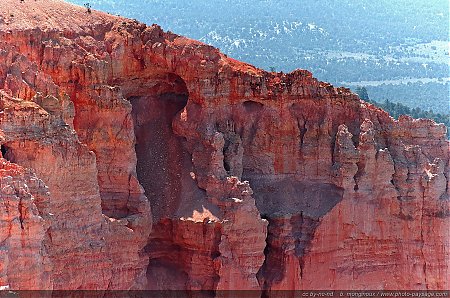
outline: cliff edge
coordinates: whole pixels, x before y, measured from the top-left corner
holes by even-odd
[[[449,289],[450,268],[450,210],[449,187],[450,152],[445,126],[426,119],[417,120],[404,116],[397,121],[382,110],[361,100],[349,90],[318,81],[305,69],[286,74],[268,72],[230,58],[211,46],[132,20],[113,16],[56,0],[3,0],[0,9],[0,213],[2,247],[0,257],[0,285],[15,289],[173,289],[206,290],[249,289],[256,290],[311,289]]]

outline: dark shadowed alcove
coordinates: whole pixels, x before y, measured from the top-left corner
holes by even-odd
[[[13,162],[13,153],[10,147],[5,144],[2,144],[1,147],[1,153],[3,158],[11,162]]]
[[[138,179],[143,187],[146,195],[151,203],[153,215],[159,218],[168,215],[171,210],[176,210],[182,188],[181,181],[181,174],[183,170],[184,159],[190,157],[189,153],[183,148],[183,138],[174,134],[172,127],[172,122],[176,115],[186,106],[188,98],[188,92],[184,81],[178,76],[171,74],[155,79],[155,86],[144,95],[130,97],[129,99],[132,104],[132,112],[134,123],[136,139],[137,171]]]

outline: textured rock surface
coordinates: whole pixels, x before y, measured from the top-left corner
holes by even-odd
[[[133,21],[73,6],[57,0],[21,3],[5,0],[0,9],[0,136],[3,158],[1,202],[16,212],[2,217],[2,226],[13,226],[10,230],[1,229],[2,237],[6,237],[1,263],[1,283],[14,288],[97,289],[256,289],[260,290],[344,288],[399,289],[443,289],[449,287],[450,261],[449,144],[445,137],[445,127],[426,120],[415,120],[405,117],[396,122],[384,112],[362,101],[347,89],[334,87],[314,79],[308,71],[298,70],[288,74],[270,73],[232,59],[210,46]],[[33,263],[33,274],[17,272],[14,261]],[[17,258],[19,240],[25,257]]]
[[[0,162],[0,195],[2,199],[0,207],[1,212],[0,225],[1,248],[0,261],[0,285],[15,288],[38,289],[52,287],[52,268],[48,254],[49,242],[48,225],[50,215],[44,204],[49,200],[48,187],[32,173],[17,165],[10,163],[1,157]],[[22,268],[27,268],[26,273]]]

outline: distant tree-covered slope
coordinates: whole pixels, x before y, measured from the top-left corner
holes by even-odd
[[[390,115],[396,119],[401,115],[408,115],[416,119],[421,118],[425,118],[432,119],[436,122],[445,124],[447,128],[447,136],[450,140],[450,112],[444,113],[435,112],[432,110],[423,110],[419,108],[411,108],[403,104],[399,103],[395,103],[388,100],[381,102],[370,99],[366,87],[358,87],[354,90],[360,97],[360,98],[377,106],[388,112]]]

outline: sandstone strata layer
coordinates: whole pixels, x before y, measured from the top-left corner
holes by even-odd
[[[414,120],[405,116],[396,121],[385,112],[361,100],[349,90],[318,81],[307,70],[297,70],[289,74],[270,73],[230,58],[210,46],[134,21],[70,5],[58,0],[20,2],[13,0],[3,0],[0,9],[0,140],[2,145],[0,202],[2,247],[0,285],[18,289],[197,289],[207,290],[240,289],[274,290],[283,289],[449,289],[450,262],[449,143],[446,139],[446,128],[429,120]],[[26,263],[30,270],[16,270]]]

